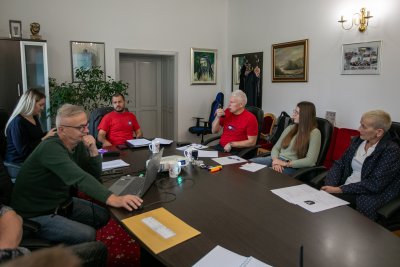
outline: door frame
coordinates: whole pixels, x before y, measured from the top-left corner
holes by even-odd
[[[174,120],[173,130],[174,140],[177,140],[178,134],[178,52],[168,51],[151,50],[129,49],[116,48],[115,51],[115,79],[120,81],[120,58],[121,54],[128,54],[142,56],[172,56],[174,60],[173,88],[174,94],[173,98],[174,112],[173,116]]]

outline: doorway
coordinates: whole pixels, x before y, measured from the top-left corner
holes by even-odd
[[[116,49],[116,79],[129,83],[127,101],[127,108],[136,115],[137,118],[145,137],[160,137],[173,140],[177,139],[177,53],[173,52],[152,51]]]

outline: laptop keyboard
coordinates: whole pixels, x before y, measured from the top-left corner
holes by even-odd
[[[124,190],[123,191],[120,195],[130,194],[135,195],[139,194],[142,191],[145,181],[144,177],[135,177],[129,186]],[[129,181],[125,181],[123,182],[127,182]]]

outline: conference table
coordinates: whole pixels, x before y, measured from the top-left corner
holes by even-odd
[[[122,209],[111,208],[111,213],[118,221],[156,208],[163,207],[188,224],[202,233],[184,242],[153,256],[166,266],[191,266],[218,245],[244,256],[252,256],[272,266],[299,266],[300,246],[304,248],[303,263],[305,267],[336,266],[400,266],[400,238],[385,229],[349,207],[343,206],[316,213],[312,213],[300,207],[285,201],[270,191],[274,189],[302,184],[290,177],[266,168],[253,173],[238,168],[241,164],[224,165],[222,171],[211,173],[197,166],[190,165],[182,168],[181,176],[184,180],[179,185],[175,179],[165,179],[153,186],[144,197],[144,210],[129,212]],[[137,173],[145,169],[145,162],[149,157],[151,152],[146,148],[121,150],[120,158],[132,165],[124,171],[127,173]],[[163,156],[174,155],[183,155],[182,151],[177,150],[174,144],[165,147]],[[126,229],[141,246],[151,252],[142,241]],[[219,165],[209,158],[201,158],[208,165]],[[176,199],[171,201],[171,193],[175,194]],[[150,204],[161,200],[166,203]],[[158,174],[165,178],[169,176],[164,174]],[[218,156],[228,156],[224,152]],[[113,182],[109,180],[105,185],[109,185]]]

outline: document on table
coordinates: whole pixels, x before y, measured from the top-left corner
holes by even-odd
[[[153,253],[157,254],[165,250],[200,234],[201,233],[184,222],[164,208],[159,208],[121,220],[125,226],[150,249]]]
[[[198,156],[199,158],[204,157],[209,157],[213,158],[218,157],[218,151],[211,151],[203,150],[199,150],[198,152]]]
[[[254,163],[247,163],[238,168],[248,171],[253,172],[255,172],[268,166],[260,164]]]
[[[224,248],[218,245],[206,255],[197,262],[193,267],[207,267],[211,266],[226,267],[266,267],[270,266],[260,261],[253,257],[245,257]]]
[[[147,146],[152,142],[144,138],[138,138],[140,139],[135,139],[127,140],[128,143],[134,147],[138,147]]]
[[[191,143],[193,144],[185,145],[187,146],[178,147],[175,149],[182,151],[186,150],[186,149],[190,148],[198,150],[208,148],[208,146],[206,146],[199,144]]]
[[[318,190],[304,184],[301,185],[293,186],[279,189],[271,190],[271,192],[291,203],[299,206],[304,208],[313,213],[349,204],[349,203],[330,194],[324,191]]]
[[[116,160],[115,160],[104,162],[102,162],[102,171],[118,168],[122,167],[126,167],[130,165],[129,164],[120,159]]]
[[[162,145],[168,145],[174,142],[172,141],[174,140],[170,140],[162,138],[156,138],[152,141],[157,141]]]
[[[239,163],[246,162],[248,161],[244,159],[237,156],[229,156],[225,157],[215,158],[211,159],[213,160],[221,165],[226,165]]]

